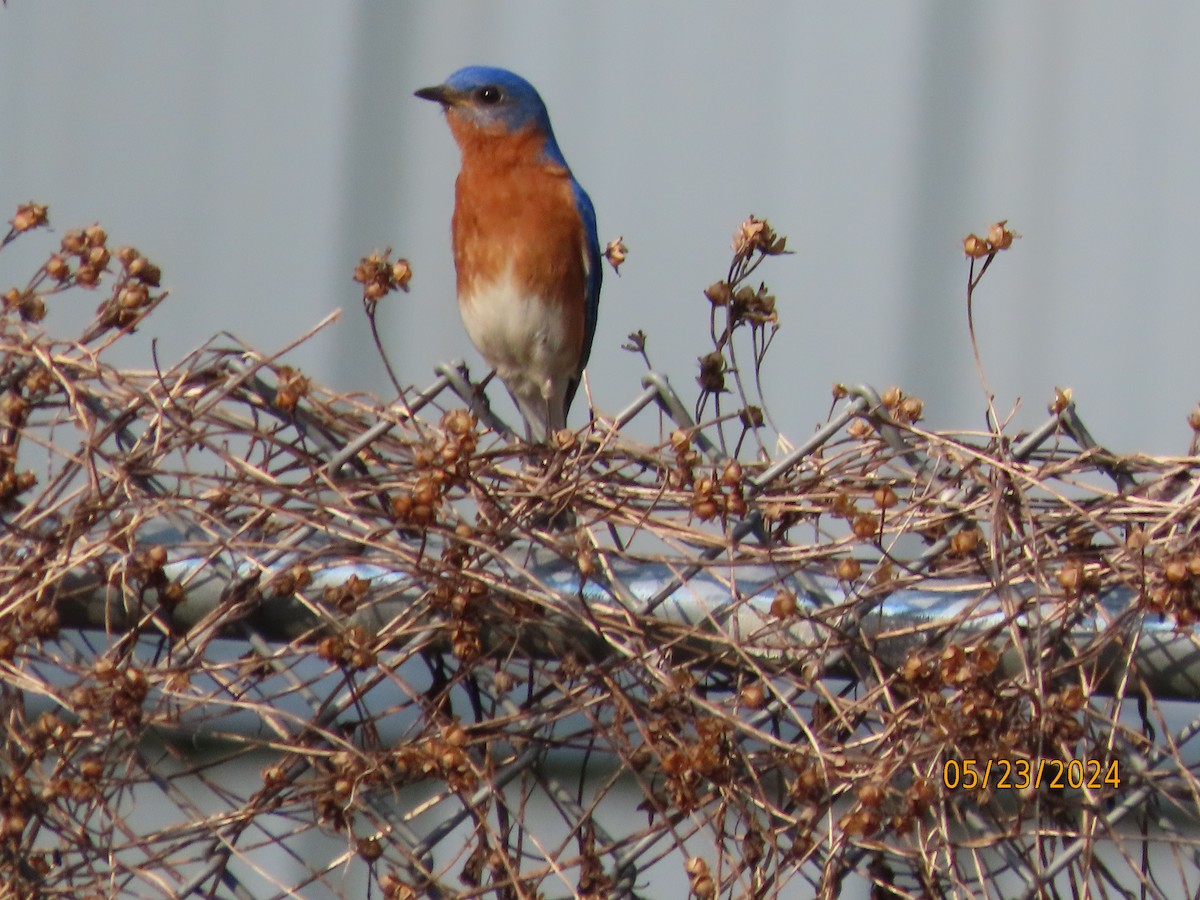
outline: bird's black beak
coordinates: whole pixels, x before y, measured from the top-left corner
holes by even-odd
[[[415,96],[424,99],[440,103],[444,107],[449,107],[459,101],[459,94],[444,84],[420,89],[414,92]]]

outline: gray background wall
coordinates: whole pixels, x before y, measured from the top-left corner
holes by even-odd
[[[599,407],[614,412],[637,391],[639,367],[619,346],[634,328],[647,331],[654,360],[690,396],[696,356],[705,350],[708,307],[700,291],[725,272],[731,230],[749,212],[767,216],[798,252],[764,268],[785,325],[767,366],[768,400],[789,437],[803,436],[825,413],[835,379],[899,385],[922,396],[933,427],[981,428],[983,404],[967,339],[961,236],[1006,216],[1024,237],[986,279],[976,311],[982,353],[1002,412],[1021,402],[1013,427],[1039,422],[1055,385],[1072,387],[1095,436],[1122,451],[1184,452],[1191,437],[1184,418],[1200,397],[1196,360],[1200,113],[1200,5],[1047,2],[711,4],[609,0],[597,4],[296,2],[154,4],[121,0],[92,4],[10,0],[0,15],[0,213],[29,198],[49,204],[57,230],[101,219],[117,244],[132,242],[162,266],[174,297],[119,354],[126,364],[149,366],[152,339],[168,364],[220,329],[267,350],[282,346],[337,307],[347,315],[291,358],[315,377],[345,390],[387,391],[350,274],[360,255],[390,245],[413,262],[413,292],[384,306],[381,317],[400,375],[425,384],[435,363],[462,355],[482,369],[457,320],[448,232],[457,155],[438,112],[411,94],[468,62],[507,65],[535,82],[547,102],[564,152],[595,201],[603,238],[624,235],[632,254],[619,279],[608,273],[589,379]],[[58,238],[31,236],[0,256],[0,287],[24,280]],[[55,304],[52,328],[91,313],[89,302],[74,310]]]
[[[608,276],[589,380],[601,409],[616,410],[637,390],[638,366],[619,346],[636,327],[648,331],[655,363],[690,392],[708,321],[701,289],[724,272],[732,228],[750,211],[770,218],[798,252],[765,268],[785,325],[768,366],[768,400],[789,436],[804,435],[824,414],[835,379],[899,384],[925,398],[930,425],[979,428],[983,404],[966,336],[962,236],[1005,216],[1025,237],[986,279],[977,315],[984,360],[1002,412],[1020,400],[1017,425],[1039,421],[1055,385],[1072,386],[1095,435],[1119,449],[1183,453],[1190,436],[1184,417],[1197,400],[1195,243],[1200,171],[1194,157],[1200,131],[1194,87],[1200,74],[1200,7],[1190,4],[1041,3],[647,4],[268,2],[74,4],[12,0],[0,12],[0,211],[31,198],[48,204],[59,229],[101,219],[117,242],[134,242],[163,267],[174,298],[125,352],[130,363],[148,364],[151,336],[167,362],[224,328],[269,351],[338,306],[349,314],[292,360],[340,389],[386,390],[349,274],[360,255],[390,245],[414,263],[413,293],[386,307],[381,317],[403,379],[424,384],[435,362],[463,355],[482,369],[456,318],[448,232],[457,153],[437,111],[411,94],[467,62],[505,65],[528,77],[545,95],[564,152],[595,201],[603,237],[623,234],[633,253],[620,278]],[[0,274],[16,282],[51,243],[44,240],[29,257],[6,252]]]

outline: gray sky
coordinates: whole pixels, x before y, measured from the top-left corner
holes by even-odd
[[[1200,75],[1200,8],[1190,4],[1041,3],[645,4],[271,2],[51,4],[12,0],[0,12],[0,114],[0,212],[30,198],[49,204],[58,230],[100,219],[117,243],[133,243],[162,266],[172,296],[121,359],[148,366],[150,337],[167,363],[221,329],[271,351],[341,306],[343,319],[291,360],[339,389],[387,392],[350,274],[359,256],[390,245],[413,262],[413,289],[380,312],[401,378],[427,384],[436,362],[462,356],[483,374],[455,311],[448,231],[457,154],[439,113],[411,93],[472,62],[508,66],[532,81],[545,97],[564,154],[595,202],[602,239],[623,234],[632,253],[619,279],[608,271],[588,380],[600,408],[615,412],[638,391],[639,363],[619,347],[630,330],[644,329],[655,363],[691,402],[698,355],[708,350],[706,286],[726,271],[732,230],[750,211],[770,219],[797,252],[760,270],[776,295],[783,327],[766,365],[767,401],[791,439],[802,437],[826,414],[832,381],[898,384],[924,398],[930,426],[976,429],[985,408],[966,335],[963,235],[1004,217],[1024,236],[991,270],[977,298],[977,328],[990,382],[1002,411],[1021,401],[1015,425],[1040,422],[1055,385],[1071,386],[1094,436],[1117,449],[1184,453],[1191,435],[1184,418],[1200,397],[1196,376],[1197,287],[1189,265],[1200,198],[1200,112],[1190,94]],[[34,235],[0,260],[2,281],[22,281],[57,238]]]

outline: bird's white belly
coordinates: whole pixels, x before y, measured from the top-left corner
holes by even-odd
[[[565,396],[578,364],[577,349],[572,346],[562,309],[543,299],[517,290],[510,277],[460,298],[460,312],[469,337],[489,365],[493,366],[516,402],[526,421],[532,440],[544,440],[549,433],[565,426]]]
[[[543,384],[554,377],[573,375],[577,363],[560,310],[539,297],[532,297],[517,290],[510,277],[477,291],[472,296],[460,298],[460,310],[468,335],[481,354],[513,390],[512,380],[531,379]]]

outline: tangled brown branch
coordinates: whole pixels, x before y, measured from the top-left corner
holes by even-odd
[[[206,344],[165,370],[133,371],[108,365],[104,350],[162,303],[158,270],[133,249],[109,253],[102,228],[69,233],[27,285],[7,292],[0,331],[0,879],[13,896],[632,897],[677,880],[677,897],[835,895],[849,878],[871,883],[878,896],[968,896],[995,882],[1006,895],[1193,890],[1195,841],[1182,832],[1162,838],[1175,856],[1151,866],[1145,853],[1168,808],[1195,819],[1200,788],[1174,696],[1198,697],[1191,627],[1200,614],[1197,458],[1114,457],[1090,442],[1067,395],[1057,397],[1044,435],[948,434],[922,430],[919,398],[839,386],[830,427],[788,458],[726,455],[715,424],[670,423],[655,444],[641,444],[600,414],[589,428],[534,448],[483,429],[446,377],[398,406],[330,392],[278,358],[230,342]],[[39,322],[61,292],[102,291],[97,317],[75,341],[49,336]],[[45,222],[44,208],[20,210],[4,244]],[[757,366],[774,313],[758,302],[752,355]],[[1183,653],[1163,665],[1147,648]],[[735,322],[713,335],[728,350]]]

